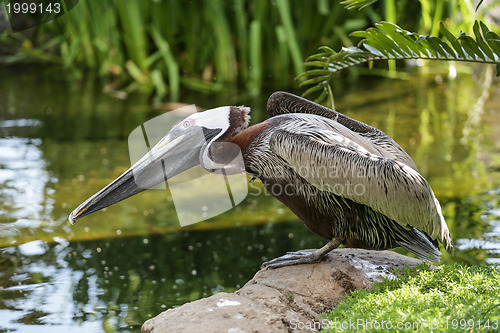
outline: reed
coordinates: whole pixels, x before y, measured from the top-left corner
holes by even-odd
[[[302,72],[304,59],[322,45],[337,49],[357,43],[347,36],[353,31],[367,28],[377,21],[386,20],[402,25],[406,29],[426,32],[435,29],[436,23],[453,14],[465,21],[472,19],[470,0],[451,1],[443,0],[398,1],[390,0],[380,1],[361,10],[347,10],[339,1],[319,0],[312,1],[294,0],[177,1],[115,0],[82,1],[66,15],[33,29],[28,33],[0,33],[1,50],[11,50],[0,55],[0,62],[8,63],[33,60],[59,64],[72,71],[94,71],[111,82],[114,89],[130,92],[137,90],[154,93],[158,101],[167,98],[174,100],[180,97],[181,86],[203,91],[218,91],[230,85],[246,89],[254,95],[271,83],[290,86],[295,75]],[[414,14],[420,10],[421,18]]]

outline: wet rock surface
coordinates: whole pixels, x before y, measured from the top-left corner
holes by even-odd
[[[406,266],[414,267],[422,262],[419,260],[388,251],[375,251],[344,248],[334,250],[321,262],[309,265],[301,265],[261,270],[239,290],[233,293],[219,293],[210,297],[191,302],[174,309],[170,309],[145,322],[142,327],[142,333],[156,332],[225,332],[229,333],[258,332],[308,332],[321,329],[323,323],[320,314],[327,311],[340,302],[345,294],[357,289],[369,288],[373,282],[382,280],[383,277],[392,276],[392,270]]]

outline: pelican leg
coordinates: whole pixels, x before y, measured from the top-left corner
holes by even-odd
[[[329,242],[319,249],[315,251],[305,251],[289,252],[285,255],[271,260],[263,263],[261,267],[270,268],[272,269],[287,266],[303,264],[310,264],[315,263],[320,261],[331,251],[339,246],[342,242],[344,238],[333,238]]]

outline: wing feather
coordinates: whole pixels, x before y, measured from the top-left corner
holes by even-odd
[[[332,120],[340,124],[350,131],[371,141],[379,147],[383,148],[385,151],[395,155],[396,159],[401,161],[413,169],[418,171],[416,166],[411,158],[393,139],[383,132],[376,128],[364,123],[351,118],[341,113],[318,104],[303,98],[286,92],[279,91],[272,94],[269,98],[267,104],[267,111],[270,117],[293,113],[304,114],[311,114]]]
[[[394,159],[381,156],[368,150],[357,142],[339,133],[318,128],[315,134],[293,133],[286,130],[278,130],[270,137],[270,146],[272,151],[279,156],[296,172],[309,183],[323,191],[327,191],[365,205],[380,213],[385,215],[405,227],[414,227],[425,232],[433,239],[439,239],[449,250],[451,246],[451,238],[446,224],[442,215],[440,206],[429,184],[416,170],[402,162]]]

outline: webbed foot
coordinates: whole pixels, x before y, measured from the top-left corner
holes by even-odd
[[[338,247],[342,242],[344,238],[334,238],[321,248],[317,250],[306,250],[294,252],[289,252],[285,255],[271,260],[263,263],[261,267],[269,268],[273,269],[276,268],[294,265],[305,264],[309,264],[316,263],[320,261],[332,250]]]
[[[287,266],[303,264],[311,264],[319,261],[324,257],[319,257],[316,255],[316,251],[310,250],[312,251],[306,251],[288,252],[284,255],[280,257],[273,259],[263,263],[261,267],[270,268],[272,269]]]

